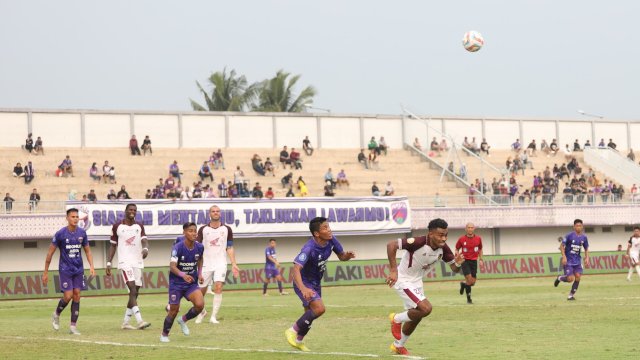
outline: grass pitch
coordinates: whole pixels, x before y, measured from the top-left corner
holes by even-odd
[[[0,302],[0,343],[2,359],[267,359],[343,359],[392,358],[388,349],[392,339],[387,318],[388,313],[402,311],[402,304],[395,292],[384,286],[350,286],[323,288],[323,298],[328,312],[315,322],[305,342],[313,353],[298,353],[287,344],[283,333],[302,313],[300,302],[294,294],[279,297],[271,284],[269,297],[263,297],[260,291],[245,291],[225,292],[218,325],[189,323],[191,336],[183,336],[177,323],[173,326],[170,344],[159,344],[159,337],[165,313],[166,295],[141,295],[138,301],[145,320],[153,323],[149,329],[141,331],[120,331],[126,296],[82,298],[78,327],[82,336],[68,335],[69,307],[61,315],[61,330],[55,333],[50,324],[50,316],[58,300],[25,300]],[[502,280],[479,280],[473,291],[474,305],[467,305],[465,297],[458,294],[458,282],[425,283],[425,291],[434,308],[432,314],[420,324],[406,346],[415,358],[483,359],[637,359],[640,355],[638,306],[640,302],[640,281],[635,273],[632,282],[626,282],[625,274],[584,276],[574,302],[567,301],[568,284],[553,288],[553,278],[533,278]],[[210,310],[212,297],[208,294],[205,300]],[[187,311],[189,303],[183,301],[181,312]]]

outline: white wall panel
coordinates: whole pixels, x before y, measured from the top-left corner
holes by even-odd
[[[134,120],[134,133],[139,140],[139,144],[142,145],[142,141],[148,134],[152,143],[152,148],[178,148],[179,144],[178,117],[177,115],[162,115],[135,115]]]
[[[606,145],[611,138],[615,144],[616,143],[618,150],[626,150],[629,146],[627,142],[627,123],[595,123],[595,128],[596,146],[603,137]]]
[[[0,127],[3,131],[0,131],[0,147],[18,147],[25,144],[28,133],[28,118],[27,113],[0,113]]]
[[[377,142],[383,135],[388,146],[393,149],[402,149],[402,123],[396,119],[387,119],[365,118],[363,121],[363,130],[365,142],[368,142],[373,135]]]
[[[32,131],[35,140],[40,135],[43,141],[43,145],[46,154],[46,147],[81,147],[81,117],[79,113],[57,114],[59,113],[32,113]],[[125,143],[128,145],[128,141]]]
[[[317,118],[315,117],[276,117],[276,142],[277,140],[276,148],[279,149],[286,145],[290,148],[302,149],[302,140],[308,135],[312,147],[316,148],[318,144],[318,135]]]
[[[124,148],[128,147],[130,136],[130,115],[126,114],[85,114],[85,147],[115,147]],[[137,136],[140,146],[144,137]]]
[[[591,140],[592,135],[591,132],[591,123],[587,122],[564,122],[560,121],[559,124],[559,136],[558,143],[560,150],[564,149],[567,143],[572,150],[573,148],[573,144],[577,138],[582,148],[586,140]],[[550,145],[552,138],[553,137],[547,139],[547,141]],[[591,145],[597,145],[597,140],[596,143]]]
[[[523,134],[523,139],[521,139],[522,145],[526,148],[531,141],[535,139],[539,150],[543,139],[550,143],[551,139],[555,137],[556,131],[556,123],[552,121],[547,121],[527,120],[522,122]]]
[[[273,119],[269,116],[229,116],[229,147],[234,148],[274,148],[273,137]]]
[[[225,121],[224,116],[194,115],[183,115],[182,120],[183,148],[206,148],[215,149],[225,147]]]
[[[488,144],[494,149],[509,149],[511,145],[515,142],[515,140],[520,138],[519,121],[511,121],[503,120],[505,121],[493,120],[485,120],[485,133]],[[479,146],[482,141],[482,137],[476,137],[477,143]],[[520,139],[522,144],[525,140]]]
[[[458,120],[444,119],[444,129],[446,134],[453,137],[456,143],[461,144],[464,140],[465,135],[471,141],[472,137],[476,137],[477,142],[478,146],[482,138],[482,124],[481,120]]]
[[[636,153],[640,148],[640,124],[636,123],[632,123],[630,126],[630,132],[631,142],[630,146]],[[636,161],[640,160],[638,157],[640,154],[636,155]]]
[[[359,118],[321,118],[321,130],[322,148],[360,148],[360,135]]]

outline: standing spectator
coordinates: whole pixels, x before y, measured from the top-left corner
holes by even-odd
[[[385,192],[384,196],[393,196],[395,193],[394,187],[392,186],[391,181],[387,181],[387,183],[385,187]]]
[[[366,155],[364,153],[364,149],[361,149],[361,150],[357,157],[359,163],[361,163],[364,165],[365,169],[368,169],[368,163]]]
[[[260,182],[256,182],[254,187],[252,190],[252,197],[258,200],[263,198],[264,194],[263,194],[261,186],[259,183]]]
[[[29,198],[29,207],[31,212],[37,211],[36,210],[37,206],[39,202],[41,199],[40,194],[38,193],[36,188],[34,188]]]
[[[15,199],[10,196],[10,193],[7,192],[3,200],[4,202],[5,208],[5,212],[7,213],[11,213],[12,211],[12,205],[15,200]]]
[[[381,136],[378,142],[379,153],[382,154],[383,152],[385,156],[387,155],[388,147],[386,141],[383,136]]]
[[[292,182],[292,179],[293,175],[291,171],[290,173],[289,173],[281,179],[281,183],[283,187],[284,188],[288,186],[291,186]]]
[[[146,135],[144,140],[143,141],[142,150],[144,155],[146,156],[146,153],[149,152],[151,156],[152,154],[152,150],[151,141],[149,137],[149,135]]]
[[[116,167],[112,166],[109,171],[109,180],[110,184],[117,184],[116,177],[115,168]]]
[[[95,202],[97,202],[97,196],[94,189],[91,189],[89,194],[87,194],[87,197],[88,201]]]
[[[166,197],[168,197],[168,193],[173,192],[174,188],[175,188],[176,184],[174,177],[170,174],[169,175],[165,181],[164,180],[163,189]]]
[[[420,143],[418,138],[416,137],[414,140],[413,147],[422,152],[422,147]]]
[[[31,160],[30,162],[29,160],[27,164],[24,168],[24,174],[25,184],[28,184],[34,179],[35,175],[35,174]]]
[[[371,188],[371,192],[373,196],[380,196],[380,191],[376,181],[373,181],[373,184]]]
[[[615,150],[616,150],[617,146],[612,140],[613,139],[609,139],[609,143],[608,141],[607,147],[612,149]]]
[[[94,161],[89,171],[89,174],[92,179],[99,182],[101,178],[99,174],[98,173],[97,163],[95,162]]]
[[[295,169],[302,169],[302,163],[301,154],[294,149],[296,148],[292,148],[291,150],[290,157],[289,155],[291,167],[295,167]]]
[[[25,142],[25,150],[27,150],[30,154],[33,150],[34,146],[34,142],[31,133],[29,133],[27,138]]]
[[[279,156],[280,158],[280,162],[282,165],[283,169],[286,169],[286,165],[289,164],[291,164],[289,157],[289,152],[288,154],[287,146],[284,146]]]
[[[38,137],[35,143],[33,154],[34,152],[34,155],[40,155],[38,154],[44,155],[43,142],[41,138],[42,137]]]
[[[275,195],[273,191],[272,187],[268,187],[268,189],[265,193],[265,198],[268,199],[273,199]]]
[[[171,176],[178,179],[178,181],[181,181],[181,173],[178,164],[177,160],[173,160],[175,161],[169,166],[169,172]]]
[[[214,164],[214,169],[217,170],[221,166],[223,170],[226,170],[224,160],[223,154],[220,148],[219,148],[215,154],[216,156]]]
[[[135,135],[132,135],[131,139],[130,140],[129,145],[131,153],[131,155],[141,155],[140,149],[138,145],[138,142]]]
[[[205,162],[204,160],[203,165],[202,165],[198,174],[202,182],[205,178],[209,178],[212,183],[214,180],[211,170],[206,160]]]
[[[576,151],[578,152],[582,151],[580,147],[578,139],[575,139],[573,146],[573,151],[576,152]]]
[[[107,183],[109,179],[109,176],[111,168],[108,161],[105,161],[103,167],[102,166],[103,171],[103,175],[102,175],[104,183]]]
[[[235,184],[239,194],[243,192],[245,190],[243,186],[245,174],[244,173],[241,169],[240,166],[237,166],[235,171],[234,172],[234,184]]]
[[[325,182],[329,182],[332,188],[335,188],[336,184],[336,181],[332,173],[332,169],[330,167],[327,172],[324,175],[324,180]]]
[[[303,141],[303,149],[305,152],[307,156],[311,156],[313,153],[314,149],[312,146],[308,136],[305,136],[305,138]]]
[[[537,146],[537,145],[534,138],[532,140],[527,147],[526,152],[527,152],[529,156],[533,157],[536,156]]]
[[[349,182],[348,180],[345,172],[344,169],[341,169],[341,170],[337,176],[337,181],[336,179],[337,185],[341,187],[343,185],[349,186]]]
[[[123,185],[122,184],[121,189],[117,194],[117,198],[120,199],[131,199],[127,191],[126,190],[125,185]]]
[[[261,157],[257,154],[254,154],[252,158],[251,157],[252,168],[253,168],[255,172],[262,176],[265,176],[265,170],[261,162],[262,161]]]
[[[61,171],[63,176],[67,177],[69,174],[73,177],[74,177],[72,164],[72,160],[71,160],[69,155],[66,155],[65,159],[64,159],[58,167],[60,171]]]
[[[24,177],[25,175],[22,165],[18,162],[14,168],[12,173],[13,177]]]
[[[268,156],[264,164],[264,166],[265,176],[267,172],[271,172],[274,177],[276,176],[275,173],[275,168],[272,162]]]
[[[303,197],[308,196],[308,189],[302,177],[303,176],[299,176],[297,183],[298,187],[300,191],[300,196]]]
[[[109,193],[107,194],[107,198],[108,200],[113,201],[117,200],[117,194],[116,194],[114,189],[110,189]]]
[[[225,178],[221,178],[221,182],[218,185],[218,189],[219,197],[222,198],[227,198],[229,194],[228,193],[228,187],[226,183],[225,182]]]
[[[635,162],[635,155],[632,149],[629,149],[629,154],[628,152],[627,158],[633,162]]]
[[[487,156],[490,156],[489,151],[490,147],[487,142],[485,138],[483,138],[481,143],[480,146],[480,152],[485,152]],[[444,142],[444,139],[443,140]]]
[[[459,172],[460,178],[461,178],[466,181],[467,179],[467,172],[466,165],[467,164],[463,163],[462,164],[460,167],[460,174]]]

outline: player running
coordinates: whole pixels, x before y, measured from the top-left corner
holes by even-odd
[[[432,305],[425,297],[423,289],[423,277],[439,259],[449,264],[452,271],[458,273],[465,260],[462,253],[454,255],[447,244],[448,226],[446,221],[438,218],[429,222],[427,235],[414,238],[407,238],[390,241],[387,245],[387,252],[390,268],[386,281],[389,287],[394,288],[404,303],[406,311],[399,313],[391,313],[389,317],[391,324],[391,332],[396,341],[389,346],[392,352],[402,355],[409,355],[408,351],[404,345],[422,319],[430,314],[432,310]],[[407,250],[403,254],[399,267],[396,262],[396,254],[399,249]]]
[[[294,290],[302,302],[305,312],[289,329],[285,330],[285,335],[288,343],[293,347],[303,351],[310,351],[302,341],[309,331],[313,321],[324,314],[325,308],[321,296],[321,281],[326,268],[326,264],[333,251],[342,262],[355,258],[355,253],[351,251],[344,251],[342,246],[331,230],[326,218],[316,217],[310,221],[309,228],[312,236],[304,245],[295,259],[293,268]]]
[[[193,307],[184,315],[178,318],[178,322],[184,335],[188,336],[190,332],[186,324],[187,321],[196,317],[204,308],[203,292],[199,291],[198,280],[200,278],[204,248],[202,244],[195,241],[197,237],[197,227],[195,223],[191,222],[183,225],[184,239],[173,246],[170,263],[169,286],[169,299],[170,309],[164,321],[163,330],[159,340],[162,342],[169,342],[169,332],[179,311],[180,306],[180,302],[183,297],[193,303]]]
[[[640,277],[640,226],[634,226],[633,231],[633,236],[628,240],[627,254],[629,257],[630,265],[627,280],[631,282],[631,278],[634,268]]]
[[[269,239],[269,246],[265,250],[265,257],[266,259],[264,271],[265,271],[265,278],[263,286],[263,296],[267,296],[267,288],[270,281],[274,278],[276,279],[280,295],[288,295],[288,292],[283,291],[282,283],[284,280],[280,272],[280,265],[277,260],[276,249],[276,239]]]
[[[455,254],[456,256],[461,252],[465,260],[461,268],[466,281],[460,282],[460,296],[466,291],[467,301],[468,304],[472,304],[471,293],[471,287],[475,285],[477,278],[477,271],[478,261],[482,264],[483,258],[482,245],[482,241],[481,237],[475,234],[475,227],[473,223],[467,223],[465,229],[466,234],[461,236],[458,240],[455,246]]]
[[[63,295],[58,304],[52,316],[52,325],[54,330],[59,330],[59,318],[61,313],[72,299],[71,310],[70,334],[76,335],[80,335],[76,326],[79,315],[81,291],[86,288],[84,280],[84,270],[81,249],[83,248],[90,266],[90,276],[95,276],[92,254],[90,248],[86,233],[83,229],[76,227],[79,221],[78,210],[74,208],[66,210],[66,218],[68,225],[60,229],[54,236],[48,250],[46,257],[44,271],[42,277],[42,282],[45,287],[48,282],[48,271],[52,257],[57,248],[60,248],[59,269],[59,285]]]
[[[584,262],[585,266],[589,266],[589,254],[588,250],[589,246],[587,237],[583,232],[583,221],[575,218],[573,227],[574,231],[565,236],[560,247],[562,256],[561,262],[564,268],[564,275],[558,276],[554,282],[556,288],[560,282],[571,282],[573,283],[567,299],[571,301],[575,300],[574,296],[579,286],[583,270],[581,263],[581,249],[584,248],[585,252],[585,257]]]
[[[125,330],[138,329],[142,330],[150,326],[150,323],[144,321],[137,303],[137,299],[139,294],[139,290],[142,285],[142,270],[144,267],[144,259],[148,256],[149,250],[148,245],[148,241],[143,224],[135,221],[137,206],[134,204],[127,204],[125,208],[125,215],[122,221],[114,224],[112,228],[111,245],[107,259],[106,275],[111,276],[112,261],[117,249],[118,257],[118,267],[127,286],[129,294],[129,298],[126,309],[123,323],[121,328]],[[137,319],[137,328],[129,324],[132,314]]]
[[[236,277],[239,275],[239,269],[236,263],[235,254],[233,246],[233,233],[230,227],[221,223],[220,209],[216,204],[210,207],[210,223],[201,227],[198,231],[197,241],[201,243],[204,247],[203,262],[201,277],[199,284],[202,294],[206,294],[208,284],[213,280],[214,284],[213,305],[211,317],[209,323],[218,324],[217,315],[222,303],[222,289],[226,279],[227,267],[227,254],[231,260],[233,276]],[[196,319],[195,323],[201,323],[207,313],[204,309]]]

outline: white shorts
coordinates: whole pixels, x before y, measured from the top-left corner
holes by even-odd
[[[640,254],[636,253],[630,253],[631,264],[634,265],[639,265],[640,259]]]
[[[120,268],[121,273],[125,283],[129,282],[134,281],[136,286],[142,286],[142,270],[141,268],[125,266]]]
[[[404,305],[407,310],[416,308],[418,303],[426,299],[424,294],[422,281],[421,283],[396,283],[394,287],[398,295],[403,301]]]
[[[199,283],[199,287],[202,288],[206,287],[212,282],[225,282],[226,278],[227,268],[226,263],[224,267],[218,267],[213,270],[208,270],[202,269],[202,276],[204,280],[202,283]]]

